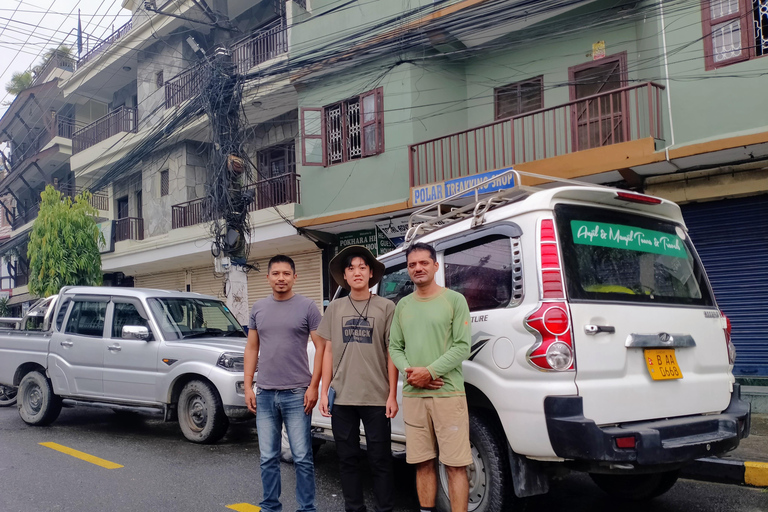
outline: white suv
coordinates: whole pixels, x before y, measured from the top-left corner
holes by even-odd
[[[666,492],[675,483],[679,468],[695,459],[732,450],[749,431],[749,403],[742,401],[731,371],[735,354],[730,340],[728,320],[719,311],[703,267],[686,232],[679,206],[665,200],[605,187],[567,186],[534,192],[522,188],[462,207],[411,229],[409,239],[434,245],[440,263],[437,282],[466,296],[472,316],[472,354],[463,366],[469,408],[474,462],[470,477],[470,511],[509,511],[511,499],[548,492],[549,477],[563,469],[587,471],[605,492],[632,500],[647,499]],[[412,292],[402,247],[380,258],[388,268],[377,293],[396,301]],[[402,413],[392,423],[393,445],[405,442]],[[439,509],[449,511],[445,473],[440,470]],[[329,422],[315,414],[318,437],[328,437]]]

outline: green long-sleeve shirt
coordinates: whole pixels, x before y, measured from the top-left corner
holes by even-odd
[[[393,362],[400,372],[404,373],[407,367],[426,367],[434,378],[442,377],[444,384],[438,391],[413,387],[404,381],[403,396],[421,397],[432,396],[452,396],[465,394],[462,364],[470,355],[470,346],[471,334],[469,309],[466,300],[461,294],[444,288],[439,294],[428,298],[420,298],[413,293],[404,298],[397,304],[391,326],[389,351]]]

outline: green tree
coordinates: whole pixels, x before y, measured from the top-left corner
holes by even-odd
[[[64,196],[49,184],[41,194],[40,211],[31,231],[28,246],[29,270],[29,289],[32,294],[43,297],[58,293],[61,287],[68,285],[102,285],[101,260],[98,243],[104,243],[104,238],[96,223],[97,210],[90,204],[90,193],[86,191],[72,199]]]
[[[17,72],[13,73],[10,81],[6,83],[5,88],[7,93],[15,96],[24,90],[30,87],[34,78],[31,71],[27,71],[23,72]]]

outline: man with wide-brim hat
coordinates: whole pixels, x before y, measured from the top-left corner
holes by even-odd
[[[339,460],[343,495],[347,512],[365,511],[360,465],[361,453],[359,432],[361,420],[365,429],[367,452],[373,478],[374,494],[377,512],[392,511],[394,506],[394,483],[391,452],[391,419],[398,413],[397,396],[398,373],[388,354],[389,333],[395,305],[392,301],[371,293],[369,289],[381,281],[385,268],[366,247],[349,245],[336,255],[329,264],[329,272],[337,284],[350,292],[347,296],[338,298],[330,303],[317,330],[319,336],[325,339],[320,407],[321,413],[332,418],[332,427]],[[334,396],[332,407],[329,406],[329,388]]]

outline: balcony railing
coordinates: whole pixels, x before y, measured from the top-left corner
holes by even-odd
[[[232,58],[237,68],[237,72],[242,74],[245,73],[254,66],[267,61],[287,52],[288,51],[287,28],[283,22],[279,20],[272,25],[232,44],[231,48]]]
[[[208,79],[210,71],[208,66],[196,65],[165,82],[165,108],[169,108],[178,105],[191,98],[200,94],[203,85]]]
[[[81,129],[74,132],[72,136],[73,144],[73,154],[88,148],[112,136],[122,132],[137,132],[137,108],[121,106],[117,109],[100,118]]]
[[[281,175],[257,181],[255,185],[256,189],[256,194],[255,209],[262,209],[276,206],[284,204],[300,203],[299,180],[299,175],[295,173],[286,173]]]
[[[118,219],[115,223],[115,242],[118,242],[128,240],[144,240],[144,227],[143,218],[126,217],[126,218]]]
[[[83,55],[78,59],[77,64],[78,68],[82,66],[96,56],[101,53],[118,40],[125,36],[132,28],[132,19],[119,28]]]
[[[13,170],[26,159],[37,154],[56,136],[71,139],[75,125],[74,120],[63,118],[55,118],[54,122],[49,124],[45,129],[41,131],[30,140],[14,147],[8,162]]]
[[[409,146],[410,185],[414,186],[451,179],[515,165],[521,163],[572,153],[587,149],[649,137],[663,139],[662,101],[664,85],[648,82],[582,98],[554,107],[543,109],[504,119],[489,124]]]
[[[98,210],[105,211],[109,211],[109,197],[106,193],[100,192],[91,192],[90,204]],[[74,186],[67,183],[62,183],[56,188],[61,192],[63,196],[72,198],[74,200],[75,196],[83,192],[85,188],[78,186]]]
[[[172,206],[172,229],[180,228],[190,226],[204,222],[209,219],[209,201],[207,197],[197,199],[183,203],[177,204]]]

